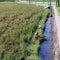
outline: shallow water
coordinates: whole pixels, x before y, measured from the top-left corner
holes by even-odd
[[[47,40],[43,42],[40,47],[39,55],[41,58],[41,60],[52,60],[52,39],[51,26],[51,17],[48,17],[48,19],[46,23],[45,28],[44,35],[46,39]]]

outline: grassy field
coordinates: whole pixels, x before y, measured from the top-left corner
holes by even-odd
[[[4,2],[2,1],[10,1],[14,2],[16,0],[0,0],[0,1]]]
[[[43,32],[43,30],[46,19],[48,12],[48,10],[43,8],[44,7],[39,7],[22,4],[14,3],[6,3],[0,2],[0,60],[21,60],[23,58],[26,60],[31,59],[32,60],[34,58],[38,60],[39,60],[38,53],[38,49],[40,40],[44,39]],[[34,37],[34,35],[35,31],[38,31],[40,36],[40,37],[37,41]],[[41,26],[40,28],[37,27],[39,22],[40,22]]]
[[[51,0],[26,0],[29,1],[33,1],[44,2],[42,1],[46,2],[49,2]],[[13,1],[14,3],[15,0],[0,0],[1,1]],[[54,1],[55,2],[57,0],[52,0],[52,3]],[[18,1],[20,0],[17,0]]]

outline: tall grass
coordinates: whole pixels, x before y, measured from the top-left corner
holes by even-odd
[[[38,41],[33,38],[34,34],[35,30],[36,31],[38,23],[41,22],[42,26],[43,27],[39,29],[42,31],[42,32],[38,32],[40,33],[40,37],[43,33],[42,33],[43,31],[41,30],[43,30],[46,18],[47,13],[48,15],[48,10],[43,8],[44,7],[39,7],[28,5],[15,3],[11,2],[13,3],[6,3],[2,2],[1,4],[0,2],[0,60],[19,60],[23,58],[27,59],[28,57],[29,56],[34,58],[35,56],[38,60],[37,48],[38,50],[39,44],[39,39]],[[32,54],[32,51],[37,54],[34,55]],[[35,47],[34,49],[32,48]]]

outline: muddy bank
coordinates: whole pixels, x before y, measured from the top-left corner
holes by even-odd
[[[60,60],[59,57],[59,48],[58,39],[57,32],[57,28],[55,18],[55,14],[53,6],[52,7],[52,16],[51,20],[52,28],[52,40],[53,38],[52,45],[52,50],[53,48],[52,52],[53,54],[52,53],[53,57],[53,60]]]

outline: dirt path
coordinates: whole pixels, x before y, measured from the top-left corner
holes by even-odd
[[[60,56],[60,22],[59,15],[58,14],[55,6],[53,6],[53,14],[54,14],[52,18],[52,24],[53,28],[52,26],[53,38],[53,53],[54,59],[52,60],[60,60],[59,57],[60,59],[59,54]]]

